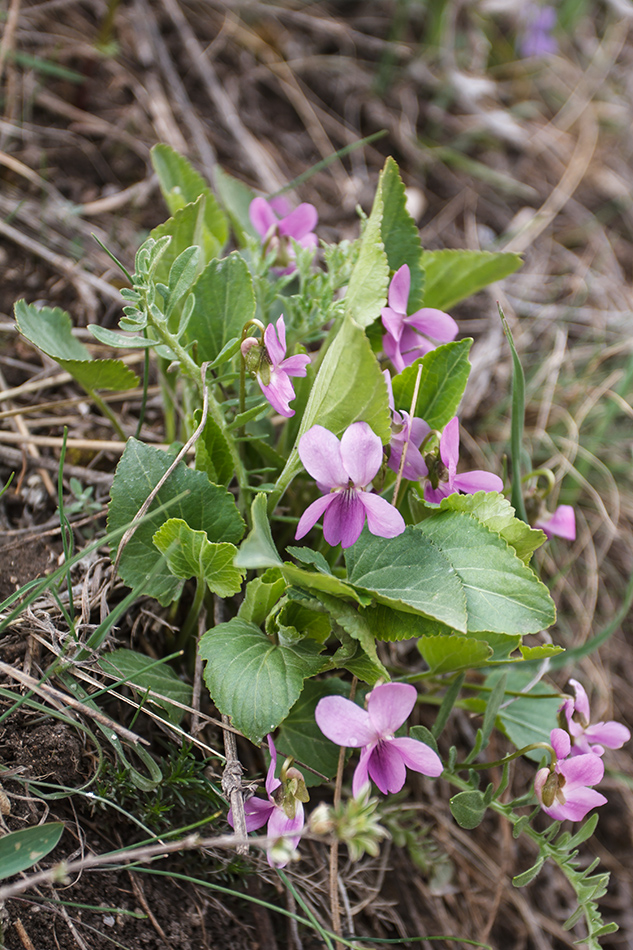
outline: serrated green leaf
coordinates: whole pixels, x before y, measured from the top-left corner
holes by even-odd
[[[346,313],[358,327],[367,327],[378,318],[387,301],[387,291],[389,276],[389,267],[381,233],[383,213],[382,178],[381,174],[371,213],[366,223],[361,240],[359,254],[351,274],[345,297],[345,307]]]
[[[237,239],[242,246],[245,242],[246,235],[255,238],[259,237],[250,220],[249,213],[250,204],[256,196],[254,192],[242,182],[230,175],[217,165],[214,170],[214,183],[216,191],[223,206],[228,215]]]
[[[195,464],[196,470],[205,472],[212,483],[220,485],[228,486],[234,476],[234,465],[227,439],[217,423],[212,416],[208,414],[204,429],[195,444]],[[202,417],[202,409],[196,409],[193,415],[193,423],[195,428],[199,427]]]
[[[450,800],[449,803],[451,812],[460,827],[471,830],[477,827],[483,819],[487,807],[484,800],[484,794],[478,790],[461,791]]]
[[[177,518],[170,518],[156,532],[153,537],[153,543],[165,557],[170,571],[177,577],[185,580],[193,577],[204,579],[211,591],[223,598],[231,597],[240,591],[245,571],[234,568],[234,559],[238,549],[232,544],[224,542],[209,542],[205,531],[193,530],[184,520]]]
[[[373,351],[363,331],[350,320],[346,319],[324,358],[309,397],[296,441],[314,424],[318,424],[331,431],[338,437],[355,421],[365,421],[386,445],[391,439],[390,411],[386,384]],[[295,443],[284,469],[277,482],[277,488],[283,491],[302,467]]]
[[[60,822],[50,822],[44,824],[11,832],[0,837],[0,881],[15,875],[37,863],[56,847],[64,830],[64,824]]]
[[[540,646],[530,647],[521,646],[519,647],[523,660],[538,660],[557,655],[565,651],[562,646],[551,644],[545,644]]]
[[[254,743],[259,743],[264,736],[273,731],[286,716],[299,697],[305,679],[316,674],[323,668],[324,660],[319,656],[322,646],[311,639],[291,644],[274,644],[257,626],[234,617],[230,622],[216,626],[201,638],[199,650],[201,658],[206,661],[204,676],[212,698],[220,712],[231,717],[233,725]]]
[[[389,674],[378,657],[375,640],[370,628],[361,612],[352,605],[338,598],[329,596],[324,593],[320,593],[318,598],[335,622],[341,628],[354,640],[358,642],[363,652],[368,658],[371,664],[371,678],[364,680],[372,686],[379,678],[390,679]]]
[[[349,697],[350,684],[334,677],[317,682],[313,681],[306,682],[301,695],[281,725],[275,742],[279,754],[287,756],[292,755],[296,760],[307,764],[328,778],[334,777],[337,770],[339,755],[339,748],[324,736],[316,723],[314,714],[317,704],[322,697],[334,695]],[[322,779],[306,770],[304,776],[307,786],[315,786],[322,783]]]
[[[274,567],[282,563],[273,539],[267,513],[267,499],[265,493],[258,493],[251,506],[251,517],[252,529],[241,545],[235,560],[235,565],[240,568],[253,569]]]
[[[476,669],[486,664],[487,660],[492,656],[493,650],[487,643],[463,636],[454,635],[446,636],[424,636],[417,642],[417,647],[433,674],[440,674],[465,669]]]
[[[500,537],[468,513],[447,511],[437,513],[412,529],[421,533],[438,548],[447,559],[461,584],[467,605],[467,631],[473,633],[487,631],[510,634],[537,633],[555,621],[555,609],[547,588]]]
[[[466,599],[461,582],[450,563],[436,544],[427,542],[414,528],[407,527],[404,533],[391,539],[373,536],[365,528],[358,541],[345,552],[349,584],[369,594],[379,602],[403,611],[423,614],[457,630],[466,631],[467,618]]]
[[[375,638],[384,641],[396,641],[415,638],[423,636],[434,636],[440,634],[449,634],[451,629],[438,621],[422,615],[398,610],[380,603],[376,603],[368,607],[364,612],[364,616]]]
[[[157,241],[170,236],[170,242],[162,254],[153,272],[154,283],[168,284],[170,270],[174,262],[182,252],[195,245],[201,249],[201,266],[215,257],[220,251],[219,244],[205,226],[205,217],[206,199],[204,194],[194,202],[186,205],[171,217],[150,232],[150,237]]]
[[[435,308],[445,311],[464,299],[492,283],[510,275],[522,266],[522,260],[519,254],[481,251],[444,249],[435,251],[423,250],[421,258],[421,265],[425,273],[424,306]]]
[[[287,583],[313,593],[318,597],[320,592],[344,599],[352,600],[360,604],[366,603],[367,599],[361,597],[354,587],[335,576],[322,573],[308,571],[298,567],[290,562],[284,562],[281,568],[284,577]]]
[[[247,584],[244,598],[238,610],[238,616],[246,622],[250,622],[258,626],[262,625],[270,612],[282,597],[286,589],[286,582],[277,569],[267,571],[260,577],[255,578]]]
[[[154,666],[150,669],[145,669],[152,661],[146,656],[125,648],[120,648],[100,658],[99,664],[103,670],[113,675],[118,679],[125,677],[128,683],[143,692],[149,689],[166,698],[150,697],[152,701],[166,710],[169,720],[178,724],[186,713],[174,704],[173,701],[190,706],[192,698],[192,687],[187,683],[182,681],[170,667],[164,664]]]
[[[211,484],[204,473],[191,470],[181,462],[171,474],[150,507],[148,517],[140,523],[124,549],[119,562],[120,575],[128,586],[137,587],[157,599],[165,606],[177,597],[183,582],[172,574],[152,540],[155,533],[169,517],[181,518],[194,530],[205,531],[210,542],[238,543],[244,531],[244,523],[237,509],[233,496],[222,487]],[[130,438],[117,467],[112,487],[108,518],[109,531],[128,527],[151,492],[173,462],[167,453]],[[112,558],[116,556],[118,540],[111,545]],[[162,505],[169,505],[165,511],[155,513]]]
[[[501,536],[515,551],[518,557],[526,563],[530,560],[532,553],[546,541],[544,532],[534,529],[515,516],[514,509],[508,500],[498,492],[488,492],[480,491],[472,495],[463,495],[456,492],[441,501],[439,510],[449,510],[469,512],[493,531]]]
[[[431,428],[441,430],[455,415],[467,384],[470,368],[468,357],[472,339],[466,339],[445,344],[432,350],[392,379],[395,407],[409,412],[416,384],[418,367],[421,363],[423,367],[414,415],[425,420]]]
[[[206,198],[204,221],[206,227],[218,246],[218,253],[223,249],[228,237],[228,221],[205,180],[195,171],[186,158],[164,143],[153,146],[150,153],[153,166],[159,178],[159,183],[166,203],[172,215],[189,203],[194,202],[202,195]]]
[[[295,629],[299,638],[308,637],[324,644],[332,633],[332,625],[328,614],[314,610],[306,604],[292,597],[284,598],[282,606],[275,618],[276,622],[281,630],[288,628]]]
[[[89,392],[102,389],[117,391],[123,391],[134,388],[139,385],[139,377],[127,366],[122,361],[113,359],[80,361],[57,359],[58,363],[85,389]]]
[[[407,312],[412,313],[422,307],[424,296],[424,272],[421,265],[421,244],[417,227],[406,206],[405,186],[400,176],[397,164],[392,157],[388,157],[381,174],[380,183],[383,205],[383,212],[381,228],[381,235],[390,270],[395,271],[405,264],[409,266],[411,282]]]
[[[210,261],[202,271],[192,288],[195,299],[195,305],[184,336],[188,342],[196,342],[197,362],[214,361],[233,338],[241,338],[243,326],[255,316],[255,299],[252,281],[246,262],[236,251],[224,259]]]

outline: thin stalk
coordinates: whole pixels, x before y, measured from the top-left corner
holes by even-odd
[[[453,768],[454,771],[470,770],[482,770],[502,766],[523,755],[530,751],[538,749],[543,749],[549,752],[551,757],[551,769],[555,768],[557,761],[557,756],[553,748],[550,744],[543,742],[535,742],[496,761],[475,764],[469,763],[457,763]]]
[[[88,394],[104,416],[108,417],[119,437],[123,442],[127,442],[128,437],[115,414],[97,392],[93,390],[87,390]]]
[[[196,577],[196,590],[193,602],[189,611],[186,619],[182,626],[176,646],[177,651],[185,650],[194,631],[197,627],[199,617],[204,604],[204,599],[207,587],[206,582],[203,577]]]
[[[330,859],[329,880],[330,902],[332,922],[332,928],[337,937],[341,935],[341,925],[338,880],[338,867],[339,845],[338,839],[334,838],[330,847]],[[339,753],[333,801],[333,808],[337,809],[340,804],[342,792],[343,770],[344,769],[346,748],[341,746]],[[355,675],[352,681],[349,698],[353,702],[358,681]],[[335,950],[342,950],[343,945],[337,938]]]
[[[408,447],[410,439],[410,431],[409,438],[405,440],[399,466],[395,485],[391,504],[395,507],[405,464]],[[420,386],[423,364],[419,363],[414,390],[410,410],[410,420],[413,421]]]

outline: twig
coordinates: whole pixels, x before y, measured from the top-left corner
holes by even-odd
[[[399,466],[391,504],[395,507],[406,460],[406,456],[411,434],[411,426],[414,416],[419,390],[423,366],[420,362],[418,369],[410,411],[409,438],[404,441],[402,453]]]
[[[341,935],[338,870],[339,840],[335,838],[331,842],[330,852],[329,887],[332,924],[332,929],[336,935]],[[345,761],[345,747],[340,747],[333,801],[334,810],[339,806],[341,799],[343,772]],[[353,702],[358,681],[355,675],[352,681],[349,698]],[[335,950],[343,950],[343,946],[338,940],[335,945]]]

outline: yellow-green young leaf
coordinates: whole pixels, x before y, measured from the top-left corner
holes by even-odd
[[[37,863],[56,847],[64,829],[63,822],[53,822],[12,832],[0,837],[0,879],[4,880],[15,875]]]
[[[226,598],[238,593],[241,588],[245,572],[233,566],[237,548],[232,544],[224,542],[209,542],[205,531],[192,529],[183,519],[172,518],[165,522],[153,537],[153,543],[165,557],[170,571],[178,578],[185,579],[193,577],[204,579],[211,591],[221,597]]]
[[[510,275],[522,266],[522,260],[519,254],[468,250],[445,249],[436,251],[422,251],[421,266],[425,273],[424,306],[446,311],[459,302],[492,283]]]
[[[165,709],[171,722],[180,723],[185,711],[174,705],[174,701],[186,705],[191,705],[192,695],[192,687],[181,680],[171,668],[164,664],[151,666],[151,670],[146,668],[153,663],[149,657],[125,648],[120,648],[100,658],[99,663],[102,669],[115,676],[117,680],[124,678],[128,684],[135,687],[143,693],[148,689],[164,698],[151,695],[150,700]]]
[[[232,724],[254,743],[259,743],[264,736],[273,731],[286,716],[300,695],[304,680],[317,674],[324,667],[324,660],[319,656],[322,646],[313,640],[304,640],[290,644],[274,644],[259,627],[235,617],[230,621],[212,628],[201,639],[199,649],[200,656],[206,663],[204,678],[212,698],[220,712],[231,717]]]
[[[165,144],[157,144],[151,150],[151,158],[154,168],[158,175],[161,189],[170,213],[173,214],[186,205],[197,200],[203,194],[206,200],[204,220],[205,226],[218,244],[220,252],[228,239],[228,221],[205,180],[198,174],[185,157],[181,155]]]
[[[69,314],[60,308],[39,308],[28,304],[22,299],[15,304],[15,315],[19,330],[30,342],[56,361],[88,392],[100,389],[115,390],[119,391],[135,387],[139,382],[138,376],[121,361],[113,359],[93,360],[89,350],[72,335],[72,322]]]
[[[467,619],[467,632],[472,633],[487,631],[505,634],[520,634],[535,633],[551,625],[555,619],[555,607],[546,587],[505,541],[470,514],[464,512],[446,511],[435,514],[411,530],[421,533],[444,555],[451,566],[452,574],[459,582],[466,599]]]
[[[360,604],[370,602],[370,598],[363,598],[351,585],[346,583],[335,576],[318,572],[307,571],[289,562],[284,562],[281,569],[287,584],[306,590],[318,597],[320,593],[330,594],[335,597],[353,600]]]
[[[251,506],[251,517],[252,529],[241,545],[235,560],[236,566],[247,569],[254,569],[280,566],[282,562],[273,539],[267,513],[267,499],[265,493],[258,493]]]
[[[379,365],[365,334],[352,320],[346,319],[324,358],[309,397],[296,441],[313,425],[318,424],[331,431],[338,437],[355,421],[365,421],[386,445],[391,439],[390,415],[387,390]],[[302,466],[295,444],[276,486],[279,490],[284,490]]]
[[[483,524],[502,537],[525,563],[529,563],[533,552],[545,542],[546,538],[544,532],[532,528],[523,521],[515,516],[514,508],[504,496],[496,492],[479,491],[473,495],[463,495],[457,492],[443,499],[440,505],[440,510],[449,510],[469,512]]]
[[[142,588],[143,592],[156,598],[165,606],[178,596],[184,582],[171,572],[163,556],[153,543],[154,535],[169,517],[180,518],[195,531],[203,531],[211,542],[238,543],[244,531],[244,524],[231,494],[224,488],[210,483],[207,475],[190,469],[181,462],[170,475],[150,507],[147,517],[140,522],[123,550],[119,564],[120,575],[128,586]],[[167,453],[134,439],[129,439],[117,468],[112,486],[108,520],[109,530],[125,529],[134,521],[140,508],[174,460]],[[111,545],[112,557],[116,557],[118,538]]]
[[[205,226],[205,215],[206,199],[203,194],[195,202],[188,204],[150,232],[150,237],[157,241],[166,236],[171,237],[171,241],[162,254],[153,272],[153,280],[167,285],[172,265],[182,252],[195,245],[201,249],[200,269],[220,252],[220,245]]]
[[[412,313],[422,307],[424,286],[424,272],[421,265],[421,244],[417,227],[406,207],[405,186],[400,176],[397,164],[392,157],[388,157],[380,177],[380,186],[383,202],[383,212],[381,228],[381,235],[390,268],[394,272],[406,263],[410,268],[411,284],[407,312]]]
[[[194,308],[187,325],[186,342],[196,342],[197,362],[214,361],[232,339],[241,337],[243,327],[255,314],[255,298],[252,282],[246,261],[236,251],[224,259],[210,261],[202,271],[192,288],[195,299]]]
[[[473,339],[467,338],[440,346],[426,354],[393,378],[392,382],[395,408],[410,412],[419,364],[423,367],[414,415],[425,420],[431,428],[441,430],[455,415],[467,384],[470,370],[468,355]]]
[[[557,655],[565,651],[563,647],[559,645],[550,644],[538,645],[540,646],[529,647],[521,646],[519,647],[523,660],[538,660]]]
[[[485,642],[468,637],[455,635],[445,636],[424,636],[418,641],[417,646],[432,673],[437,674],[452,672],[464,669],[476,669],[484,666],[493,654],[492,648]]]
[[[263,624],[271,610],[279,601],[285,592],[287,585],[279,570],[275,568],[266,571],[262,576],[255,578],[247,584],[244,599],[240,605],[237,615],[246,622],[250,622],[258,626]]]
[[[389,275],[389,266],[382,239],[381,231],[383,212],[382,187],[381,177],[370,216],[366,223],[361,240],[359,255],[351,275],[345,298],[346,313],[360,327],[367,327],[379,317],[382,309],[386,304]]]

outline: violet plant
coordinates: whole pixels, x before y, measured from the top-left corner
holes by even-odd
[[[565,511],[531,527],[527,522],[520,467],[523,396],[516,350],[510,485],[495,470],[460,472],[458,410],[468,382],[470,338],[458,339],[459,325],[445,312],[484,286],[511,275],[522,263],[517,254],[467,251],[425,251],[406,207],[404,186],[393,158],[382,169],[372,210],[356,242],[317,247],[318,211],[309,205],[290,206],[252,194],[246,186],[219,171],[213,189],[172,148],[156,146],[152,157],[170,215],[140,247],[129,280],[119,331],[91,327],[96,340],[118,348],[140,348],[155,357],[167,403],[178,393],[182,419],[179,446],[170,454],[134,436],[128,439],[112,484],[108,524],[114,568],[136,596],[150,597],[183,617],[179,646],[203,660],[205,684],[218,711],[256,746],[266,737],[271,758],[263,797],[249,797],[241,806],[247,832],[267,826],[269,863],[280,868],[300,843],[308,785],[318,776],[344,782],[342,746],[361,750],[349,799],[310,824],[346,840],[353,855],[376,851],[385,831],[378,823],[380,805],[367,796],[370,780],[386,795],[404,788],[408,769],[434,779],[440,774],[458,790],[450,802],[455,821],[473,829],[492,808],[539,847],[536,865],[516,878],[518,886],[531,880],[547,858],[557,864],[575,888],[590,947],[611,927],[603,924],[594,899],[604,890],[605,876],[578,871],[572,849],[596,824],[560,836],[536,831],[531,820],[539,804],[552,817],[578,820],[604,796],[593,790],[605,768],[597,747],[617,748],[629,734],[610,723],[590,727],[583,691],[564,703],[564,732],[556,723],[559,703],[533,673],[562,653],[551,641],[525,647],[524,635],[539,635],[555,622],[555,604],[530,561],[535,550],[569,518]],[[97,389],[124,385],[120,361],[91,361],[73,345],[69,315],[19,302],[15,308],[20,332]],[[442,743],[443,728],[457,704],[483,717],[473,747],[462,764]],[[493,764],[480,760],[497,726],[517,748],[504,758],[501,784],[479,789],[479,772]],[[511,758],[541,755],[535,787],[508,802],[498,800],[508,787]],[[409,672],[393,666],[384,642],[414,639],[422,659]],[[407,720],[430,695],[443,698],[431,729],[415,724],[403,735]],[[302,773],[287,761],[277,777],[277,750],[315,771]],[[366,709],[351,696],[358,682],[367,690]]]

